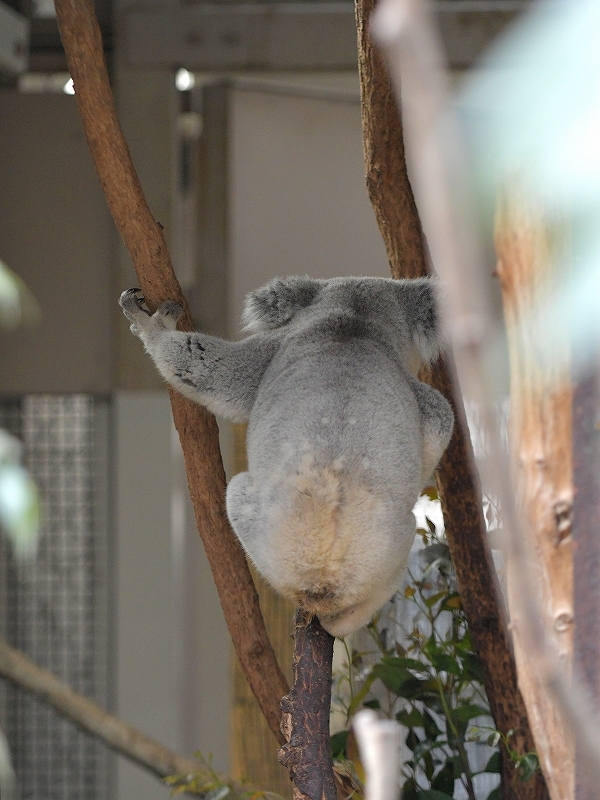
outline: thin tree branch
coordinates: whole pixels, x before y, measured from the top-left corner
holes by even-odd
[[[72,78],[85,133],[110,210],[134,264],[141,288],[151,310],[165,299],[176,300],[185,309],[179,326],[183,330],[194,330],[191,314],[173,270],[160,224],[155,221],[148,207],[116,115],[102,48],[101,36],[91,0],[55,0],[57,19]],[[232,640],[246,678],[275,736],[281,743],[279,699],[288,691],[287,683],[278,665],[261,616],[257,594],[243,553],[228,523],[224,507],[225,477],[218,442],[218,431],[214,416],[171,390],[170,395],[174,421],[180,437],[197,526],[205,547]]]
[[[336,787],[333,770],[329,733],[329,721],[331,702],[331,679],[334,638],[321,627],[317,618],[305,611],[297,610],[295,619],[294,686],[281,702],[282,716],[282,728],[287,743],[278,752],[279,760],[288,770],[293,782],[294,800],[336,800]]]
[[[486,542],[480,487],[475,473],[472,446],[467,426],[462,399],[449,377],[454,367],[449,359],[437,361],[429,375],[422,375],[452,403],[456,420],[453,436],[436,472],[448,541],[473,642],[482,664],[486,689],[496,726],[503,732],[516,730],[515,748],[523,754],[534,747],[525,707],[517,683],[517,674],[503,617],[497,598],[497,579]],[[419,277],[428,274],[426,247],[416,206],[406,167],[402,126],[392,87],[382,60],[371,43],[368,27],[375,0],[356,0],[365,159],[368,190],[388,255],[392,274],[396,278]],[[527,783],[517,782],[513,765],[505,758],[503,778],[506,797],[542,799],[548,795],[541,775]]]
[[[0,675],[19,687],[26,689],[52,707],[60,714],[86,731],[100,738],[112,749],[140,765],[162,779],[174,774],[194,773],[199,771],[199,763],[175,753],[109,713],[90,700],[78,694],[48,671],[38,666],[18,650],[11,647],[4,639],[0,638]]]

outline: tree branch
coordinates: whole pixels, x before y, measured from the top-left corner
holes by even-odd
[[[147,769],[162,779],[174,774],[198,773],[199,763],[179,755],[112,715],[90,700],[78,694],[48,671],[38,666],[18,650],[11,647],[4,639],[0,638],[0,675],[16,685],[29,691],[56,710],[60,714],[76,724],[84,730],[100,738],[112,749]]]
[[[294,683],[290,693],[281,700],[282,718],[282,728],[286,741],[278,754],[279,760],[288,770],[293,783],[294,800],[336,800],[336,788],[333,769],[329,733],[329,722],[331,702],[331,679],[334,638],[321,627],[317,618],[305,611],[297,610],[295,620]]]
[[[103,54],[101,36],[91,0],[56,0],[57,19],[72,78],[85,133],[110,210],[135,267],[141,289],[152,310],[164,299],[176,300],[185,309],[179,326],[183,330],[194,330],[191,314],[173,270],[160,224],[155,221],[148,207],[117,118]],[[232,640],[246,678],[275,736],[281,742],[279,700],[288,690],[287,683],[278,665],[264,626],[257,595],[244,555],[228,523],[224,507],[225,477],[218,442],[218,430],[213,415],[171,390],[170,395],[174,421],[180,437],[197,526],[205,547]]]
[[[483,668],[486,689],[496,726],[503,732],[516,730],[515,747],[520,752],[526,752],[534,747],[525,707],[517,683],[517,675],[506,628],[495,590],[497,580],[486,541],[479,482],[475,476],[473,453],[462,401],[450,378],[453,367],[449,359],[437,361],[429,375],[422,375],[452,403],[456,420],[453,436],[436,472],[448,541],[471,634]],[[412,278],[426,275],[428,271],[426,248],[405,162],[402,126],[391,85],[382,60],[375,51],[369,36],[368,24],[374,4],[374,0],[356,0],[365,165],[368,190],[387,251],[393,278]],[[505,758],[503,777],[505,796],[529,800],[547,798],[547,790],[541,774],[526,783],[517,781],[513,765]]]

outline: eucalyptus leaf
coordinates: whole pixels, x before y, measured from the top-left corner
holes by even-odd
[[[539,759],[536,753],[530,752],[521,758],[519,762],[519,776],[522,781],[526,781],[530,779],[540,767]]]
[[[422,790],[422,789],[417,791],[417,800],[452,800],[452,795],[435,789],[430,789]]]
[[[452,796],[454,789],[455,771],[453,761],[449,760],[438,772],[433,779],[431,783],[431,788],[448,794]]]
[[[483,771],[487,773],[500,773],[502,769],[502,760],[501,756],[500,751],[496,751],[496,752],[492,754],[487,763]]]
[[[466,704],[453,709],[452,714],[454,720],[462,722],[467,722],[472,719],[479,716],[488,715],[490,710],[482,707],[482,706],[475,704]]]
[[[404,783],[402,787],[401,794],[401,800],[417,800],[417,790],[416,783],[415,779],[412,777],[407,779]]]
[[[330,743],[332,758],[347,758],[347,746],[349,731],[344,730],[330,736]]]
[[[413,707],[410,711],[406,710],[402,710],[396,714],[396,719],[399,723],[408,728],[419,727],[424,727],[423,714],[417,709]]]

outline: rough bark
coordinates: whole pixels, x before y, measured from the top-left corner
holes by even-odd
[[[496,726],[501,731],[515,730],[512,746],[523,754],[534,747],[525,706],[517,684],[517,673],[497,591],[497,580],[486,541],[480,490],[461,396],[450,376],[454,371],[449,357],[441,360],[420,376],[444,394],[454,408],[456,423],[452,439],[436,471],[437,480],[444,516],[447,537],[473,642],[481,662],[485,678],[485,686]],[[387,252],[393,278],[414,278],[428,274],[427,251],[406,167],[401,120],[383,61],[374,49],[369,36],[368,23],[374,4],[373,0],[356,0],[363,135],[367,187]],[[525,783],[519,782],[512,764],[504,758],[503,771],[503,796],[525,800],[545,800],[548,796],[543,777],[539,775]]]
[[[75,692],[48,671],[39,667],[19,651],[0,638],[0,676],[29,691],[56,710],[60,714],[76,724],[84,730],[100,738],[111,748],[163,779],[171,775],[198,772],[199,763],[173,752],[107,712],[95,703]]]
[[[286,742],[279,752],[279,760],[288,769],[293,782],[294,800],[336,800],[336,790],[329,737],[329,721],[331,701],[331,678],[334,639],[321,626],[317,618],[299,609],[295,617],[294,683],[289,693],[281,700],[282,728]]]
[[[194,330],[189,308],[174,273],[160,224],[155,221],[148,207],[117,118],[103,54],[101,36],[91,0],[56,0],[56,10],[59,27],[76,93],[76,97],[85,133],[112,216],[130,255],[148,305],[152,310],[164,299],[174,299],[185,309],[179,327],[183,330]],[[174,420],[181,441],[197,526],[205,547],[233,643],[246,677],[275,736],[281,743],[279,700],[288,690],[288,685],[278,665],[264,627],[256,591],[243,553],[228,523],[224,509],[225,477],[218,442],[218,431],[214,416],[171,390],[170,395]]]
[[[544,618],[546,633],[552,640],[561,661],[565,675],[569,677],[572,660],[573,614],[573,581],[571,524],[572,502],[572,397],[566,329],[561,333],[555,320],[551,347],[539,339],[540,311],[557,278],[553,268],[553,248],[540,211],[516,192],[511,192],[509,198],[502,203],[497,222],[496,241],[498,261],[497,272],[501,282],[509,347],[511,396],[510,438],[518,506],[530,547],[530,570]],[[529,658],[521,624],[521,610],[512,589],[513,582],[532,579],[524,574],[513,575],[508,571],[508,596],[519,682],[531,723],[535,743],[551,796],[561,800],[572,798],[574,791],[574,756],[572,735],[560,715],[553,696],[542,679],[535,663]]]

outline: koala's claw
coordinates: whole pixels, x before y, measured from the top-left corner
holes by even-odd
[[[135,298],[135,302],[138,308],[139,309],[150,316],[152,316],[151,312],[146,308],[144,306],[146,302],[144,297],[142,296],[137,297],[137,295]]]
[[[146,308],[143,307],[146,301],[139,288],[132,288],[123,292],[120,297],[119,302],[124,311],[133,311],[135,306],[138,310],[142,311],[149,316],[152,316],[150,311]]]

